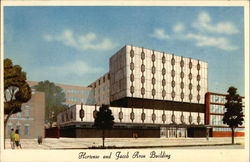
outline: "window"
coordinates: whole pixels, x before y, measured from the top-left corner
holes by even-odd
[[[7,126],[8,132],[9,135],[11,133],[12,123],[8,123],[8,128]]]
[[[215,102],[219,102],[219,96],[216,96],[215,98]]]
[[[210,97],[210,102],[214,102],[213,101],[214,96],[212,94]]]
[[[215,105],[215,113],[219,113],[218,105]]]
[[[31,107],[29,105],[25,105],[25,108],[28,109]]]
[[[17,118],[21,118],[21,113],[19,113],[21,112],[17,113],[16,117],[17,115]]]
[[[30,118],[30,113],[29,109],[26,109],[25,112],[25,118],[28,119]]]
[[[210,108],[210,113],[213,112],[213,105],[211,103]]]
[[[27,136],[30,134],[30,126],[31,125],[27,124],[24,126],[24,135],[28,135]]]

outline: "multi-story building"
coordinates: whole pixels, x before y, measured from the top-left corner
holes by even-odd
[[[66,99],[65,104],[69,106],[76,104],[80,104],[82,103],[88,105],[92,105],[96,103],[95,100],[94,96],[95,96],[93,88],[91,87],[78,86],[62,84],[55,83],[55,85],[61,87],[64,93],[65,93],[65,97]],[[29,85],[32,87],[38,84],[39,82],[32,81],[28,81]]]
[[[231,128],[227,127],[229,126],[225,124],[223,124],[222,118],[223,120],[223,116],[226,110],[224,104],[225,106],[226,100],[226,94],[222,94],[210,92],[209,92],[207,93],[206,94],[206,99],[205,97],[206,103],[206,119],[205,123],[210,127],[210,136],[215,137],[230,137],[232,134]],[[243,125],[235,129],[235,136],[244,136],[244,123],[243,121]],[[244,111],[244,97],[242,97],[243,109],[243,113]]]
[[[168,102],[162,102],[162,104],[169,102],[197,104],[204,104],[204,98],[207,91],[207,63],[202,61],[166,53],[137,47],[125,46],[110,58],[110,100],[111,104],[121,105],[118,101],[127,100],[128,105],[132,106],[130,100],[131,99],[138,102],[144,100],[144,105],[146,106],[145,102],[148,103],[155,100],[164,101]],[[197,108],[197,110],[203,108]]]
[[[208,77],[207,73],[208,69],[208,64],[202,61],[157,51],[126,45],[112,56],[109,61],[109,72],[95,81],[90,85],[95,93],[95,105],[83,105],[77,104],[61,113],[56,117],[61,128],[61,136],[80,137],[95,137],[100,136],[100,132],[92,127],[93,125],[95,114],[101,104],[109,104],[115,118],[115,123],[114,128],[108,134],[109,137],[131,137],[135,134],[140,137],[203,137],[207,135],[208,130],[210,130],[210,136],[215,137],[231,136],[231,131],[229,127],[223,124],[222,120],[225,109],[224,107],[226,95],[222,94],[208,92]],[[244,136],[244,125],[236,129],[235,136]],[[84,112],[84,116],[80,117],[80,111]]]
[[[107,73],[105,74],[94,82],[89,85],[88,87],[89,87],[93,88],[95,101],[95,104],[100,105],[105,104],[109,105],[110,103],[110,99],[109,95],[110,91],[110,75],[111,74]]]
[[[6,131],[6,137],[8,137],[12,128],[16,130],[18,129],[20,134],[21,138],[36,138],[40,136],[44,137],[44,127],[45,107],[45,97],[43,92],[36,92],[32,91],[32,96],[30,100],[26,103],[22,104],[22,112],[21,112],[11,115],[7,123]]]
[[[114,113],[116,124],[112,134],[110,131],[110,136],[119,137],[126,132],[126,137],[132,137],[133,130],[142,137],[163,136],[169,137],[204,136],[206,130],[204,125],[205,119],[205,94],[207,91],[207,63],[202,61],[151,50],[132,46],[125,46],[111,57],[109,63],[109,72],[90,85],[95,90],[95,98],[97,105],[105,104],[109,104]],[[63,132],[62,135],[70,129],[72,133],[75,132],[75,136],[79,137],[91,128],[94,120],[93,116],[98,106],[83,106],[83,109],[86,109],[85,120],[79,120],[79,105],[76,105],[58,115],[58,122],[62,127]],[[90,133],[93,135],[97,133]]]

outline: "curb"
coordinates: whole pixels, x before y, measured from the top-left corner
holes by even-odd
[[[153,148],[162,148],[179,147],[184,147],[182,148],[187,147],[208,146],[217,146],[234,145],[242,145],[239,143],[232,144],[226,143],[222,144],[205,144],[189,145],[173,145],[161,146],[163,145],[159,146],[123,146],[119,147],[118,145],[118,147],[114,146],[108,146],[104,148],[100,147],[96,147],[80,148],[49,148],[53,150],[54,149],[58,150],[59,149],[65,149],[63,150],[68,149],[91,149],[89,150],[93,149],[136,149]]]

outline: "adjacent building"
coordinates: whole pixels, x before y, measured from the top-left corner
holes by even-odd
[[[66,100],[64,104],[68,105],[69,106],[76,104],[80,104],[82,103],[88,105],[93,105],[96,103],[95,98],[95,93],[92,87],[76,86],[72,85],[62,84],[55,83],[55,85],[61,87],[63,91],[65,94],[65,98]],[[38,85],[39,82],[33,81],[28,81],[29,85],[32,87],[36,85]]]
[[[226,110],[224,105],[226,102],[226,94],[222,94],[210,92],[206,93],[206,117],[206,123],[204,123],[210,127],[210,136],[215,137],[230,137],[232,134],[231,128],[227,127],[229,126],[225,124],[224,125],[222,120],[223,118],[224,113]],[[244,136],[244,128],[245,130],[244,123],[243,124],[243,125],[235,129],[235,137],[240,136]],[[243,113],[244,111],[244,97],[242,97],[243,105]]]
[[[12,128],[16,130],[18,129],[21,137],[22,139],[29,138],[36,138],[40,136],[44,137],[44,126],[45,106],[45,97],[43,92],[36,92],[32,91],[32,96],[30,100],[26,103],[22,104],[22,112],[21,112],[14,114],[9,118],[6,129],[6,137],[8,137]]]

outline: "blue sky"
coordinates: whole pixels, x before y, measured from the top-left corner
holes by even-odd
[[[243,30],[244,20],[243,15],[244,11],[242,7],[144,7],[129,7],[123,6],[117,7],[97,6],[67,7],[46,7],[42,6],[32,7],[20,7],[4,7],[4,54],[5,58],[11,58],[15,64],[21,65],[26,72],[29,80],[37,81],[48,80],[58,83],[86,86],[108,71],[108,67],[109,57],[126,44],[172,53],[176,55],[198,59],[207,62],[209,67],[208,78],[208,87],[209,91],[221,93],[225,93],[230,85],[237,87],[240,94],[244,96],[244,34]]]

